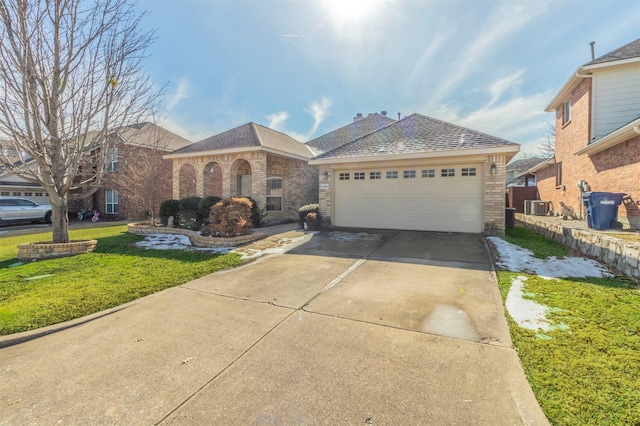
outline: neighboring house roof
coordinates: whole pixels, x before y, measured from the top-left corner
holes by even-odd
[[[640,57],[640,38],[639,38],[623,46],[605,54],[585,64],[585,66],[604,63],[613,61],[617,61],[626,59],[630,59]]]
[[[363,161],[380,160],[382,155],[388,158],[400,158],[417,154],[431,154],[428,156],[445,156],[475,154],[482,152],[511,152],[514,156],[519,150],[519,144],[515,143],[477,131],[418,114],[413,114],[380,129],[315,157],[311,164],[330,162],[321,160],[352,160],[358,158]]]
[[[556,164],[555,159],[556,158],[549,158],[551,159],[544,160],[537,164],[533,166],[529,169],[523,172],[516,176],[516,178],[517,178],[530,174],[534,174],[540,170],[547,168]]]
[[[584,77],[591,75],[593,71],[602,68],[640,62],[640,38],[623,46],[605,54],[579,67],[575,71],[545,109],[548,113],[554,111],[565,102]]]
[[[345,144],[375,131],[396,121],[389,117],[376,113],[368,116],[307,142],[306,145],[312,149],[316,155],[318,155],[333,150]]]
[[[190,141],[162,127],[150,122],[144,122],[122,127],[117,131],[118,135],[122,138],[124,143],[141,146],[144,146],[167,151],[173,151],[192,144]]]
[[[311,150],[303,143],[285,134],[255,123],[251,122],[213,136],[177,150],[164,157],[167,158],[175,158],[195,155],[201,155],[218,151],[245,150],[248,148],[262,148],[274,152],[307,159],[313,156]]]
[[[527,170],[545,160],[539,157],[531,157],[529,158],[524,158],[512,161],[506,166],[506,171],[514,171],[519,172]]]

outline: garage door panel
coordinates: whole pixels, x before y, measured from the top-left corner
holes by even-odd
[[[480,176],[461,176],[461,167],[475,167],[478,174],[481,169],[481,164],[446,166],[455,170],[456,177],[439,177],[440,169],[446,167],[423,166],[435,170],[435,177],[421,178],[420,168],[416,168],[416,178],[403,178],[403,169],[374,169],[381,172],[382,179],[369,180],[369,170],[354,170],[340,171],[353,177],[355,172],[365,171],[366,180],[338,180],[335,185],[335,200],[334,225],[340,226],[439,231],[472,232],[482,232],[482,180]],[[386,179],[386,170],[398,171],[398,179]]]

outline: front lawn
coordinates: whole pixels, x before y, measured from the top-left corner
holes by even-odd
[[[201,276],[220,270],[237,266],[241,260],[238,254],[215,255],[199,252],[172,250],[149,250],[136,247],[132,244],[143,239],[139,236],[127,233],[126,225],[70,230],[70,238],[75,240],[98,239],[96,250],[92,253],[66,258],[39,261],[16,265],[17,244],[38,241],[51,241],[51,233],[0,238],[0,336],[42,327],[77,318],[125,303],[155,292],[184,283]]]
[[[534,301],[548,307],[547,318],[560,327],[547,331],[534,332],[521,327],[507,315],[513,341],[534,392],[545,413],[553,425],[639,425],[640,417],[640,292],[634,282],[627,277],[546,279],[518,272],[498,271],[499,287],[505,301],[513,279],[518,276],[526,276],[525,289]],[[521,245],[531,247],[534,240],[538,257],[544,257],[544,253],[559,255],[557,244],[523,228],[507,231],[508,242],[531,240]]]

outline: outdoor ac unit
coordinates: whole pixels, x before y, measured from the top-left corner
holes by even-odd
[[[549,203],[545,201],[532,201],[532,214],[540,216],[546,216],[548,213],[548,209]]]
[[[524,214],[527,215],[531,215],[533,214],[532,209],[532,204],[534,200],[525,200],[524,203]]]

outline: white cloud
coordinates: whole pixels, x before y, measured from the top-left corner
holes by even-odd
[[[189,98],[190,94],[190,84],[188,80],[184,78],[179,80],[176,88],[170,95],[167,100],[165,108],[166,112],[170,112],[183,100]]]
[[[314,124],[309,133],[308,131],[307,138],[313,137],[317,131],[320,125],[326,117],[331,106],[332,106],[332,101],[328,98],[324,97],[319,101],[313,101],[305,111],[310,113],[314,119]]]
[[[495,82],[489,87],[489,91],[491,98],[487,107],[492,105],[501,98],[502,95],[508,90],[513,88],[521,83],[521,78],[525,70],[519,70],[513,74],[503,78]]]
[[[524,3],[505,2],[499,9],[488,21],[485,25],[479,28],[474,42],[462,52],[458,59],[451,62],[452,72],[449,77],[435,92],[432,98],[432,103],[437,104],[444,98],[457,88],[460,83],[472,77],[482,66],[489,65],[492,53],[500,48],[505,41],[511,39],[515,34],[524,30],[530,22],[545,11],[547,2]]]
[[[283,132],[300,141],[305,142],[312,138],[326,118],[332,105],[332,101],[328,98],[324,97],[319,100],[312,101],[304,111],[310,114],[313,118],[314,122],[311,129],[306,133],[301,133],[285,129],[286,120],[289,118],[289,113],[285,111],[271,114],[266,117],[268,123],[268,127]]]
[[[289,114],[285,111],[271,114],[266,117],[268,122],[267,126],[275,130],[280,131],[283,127],[286,121],[289,117]]]

